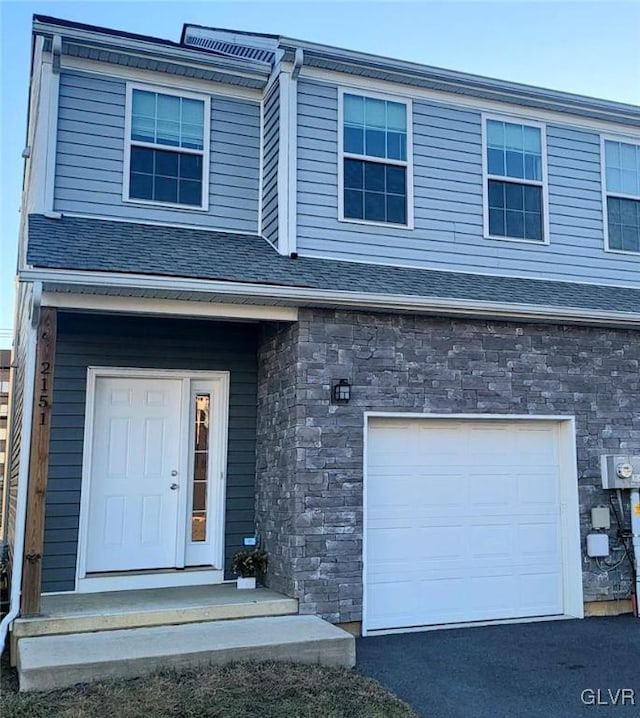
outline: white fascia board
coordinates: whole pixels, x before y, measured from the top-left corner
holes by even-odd
[[[51,35],[60,34],[66,43],[75,41],[79,44],[130,54],[146,57],[153,57],[165,61],[169,60],[177,64],[194,67],[205,67],[212,66],[241,77],[267,79],[271,69],[263,63],[256,63],[249,60],[235,60],[193,49],[170,44],[146,41],[144,39],[130,38],[60,25],[44,23],[37,21],[33,25],[33,32],[37,34]]]
[[[383,93],[401,98],[427,101],[454,107],[508,115],[528,121],[538,121],[597,132],[611,132],[640,139],[640,127],[626,124],[613,113],[610,120],[599,119],[572,113],[570,109],[562,110],[551,110],[520,103],[507,95],[501,100],[466,95],[460,92],[436,90],[391,80],[373,78],[304,65],[300,74],[301,78],[358,90],[366,90]]]
[[[487,317],[498,319],[518,319],[632,327],[640,327],[640,313],[597,310],[591,309],[449,298],[322,289],[216,280],[208,280],[128,274],[109,274],[98,272],[39,268],[23,270],[20,275],[21,281],[34,281],[71,286],[92,286],[104,288],[119,288],[199,292],[210,294],[241,297],[245,299],[286,301],[297,306],[336,306],[357,309],[373,309],[438,314]]]
[[[41,305],[55,307],[61,309],[72,309],[84,311],[95,311],[152,314],[190,317],[293,322],[298,319],[298,308],[288,306],[268,306],[262,305],[213,303],[205,301],[194,301],[75,293],[65,292],[45,291],[42,295]]]
[[[370,69],[380,72],[396,73],[400,83],[402,76],[450,85],[452,93],[479,93],[484,92],[488,95],[503,95],[506,102],[518,103],[519,97],[524,102],[544,102],[555,105],[559,112],[573,113],[580,117],[582,113],[596,113],[609,114],[613,119],[624,116],[631,122],[640,120],[640,111],[636,105],[587,96],[569,92],[520,83],[402,60],[287,38],[281,38],[280,46],[288,49],[301,48],[308,59],[307,66],[313,66],[315,61],[328,61],[353,67],[355,75],[362,76],[362,70]],[[343,76],[351,73],[340,71]],[[479,98],[481,102],[489,98]]]

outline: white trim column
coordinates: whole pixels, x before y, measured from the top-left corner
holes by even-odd
[[[282,71],[279,76],[279,147],[277,184],[278,188],[278,251],[280,255],[288,256],[297,251],[296,225],[297,221],[297,79],[294,79],[292,72]]]

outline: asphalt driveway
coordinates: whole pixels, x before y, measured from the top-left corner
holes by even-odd
[[[379,681],[412,706],[418,715],[433,718],[621,718],[640,715],[640,619],[626,616],[477,627],[379,636],[357,639],[357,670]]]

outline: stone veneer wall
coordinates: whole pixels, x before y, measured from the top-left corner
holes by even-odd
[[[271,587],[288,595],[297,596],[299,588],[294,578],[297,573],[296,561],[305,555],[305,533],[298,530],[296,523],[304,513],[304,508],[298,496],[300,492],[296,478],[297,466],[297,427],[301,413],[297,400],[297,382],[296,363],[299,329],[298,323],[277,325],[263,325],[259,343],[258,358],[256,489],[256,517],[257,533],[261,543],[269,552],[268,582]]]
[[[591,506],[608,503],[608,495],[600,489],[599,457],[603,453],[640,451],[640,332],[625,330],[323,310],[301,310],[299,323],[266,331],[259,349],[257,519],[259,532],[271,556],[269,584],[299,599],[302,613],[318,613],[335,622],[361,620],[363,411],[368,410],[449,413],[553,414],[576,416],[580,511],[583,539],[589,528]],[[628,562],[610,574],[600,572],[593,561],[583,556],[585,601],[626,597],[632,584]],[[346,377],[352,382],[352,400],[344,407],[329,402],[331,381]],[[616,528],[612,515],[612,540]]]

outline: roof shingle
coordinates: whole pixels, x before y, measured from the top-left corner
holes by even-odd
[[[307,288],[445,299],[522,304],[623,313],[640,313],[640,289],[532,279],[490,276],[415,268],[408,268],[303,257],[293,259],[279,255],[259,236],[65,216],[58,220],[31,214],[29,221],[28,263],[35,267],[73,270],[153,275]]]

